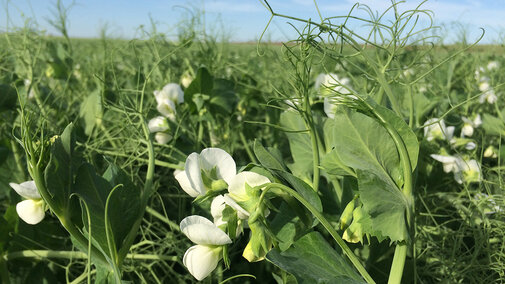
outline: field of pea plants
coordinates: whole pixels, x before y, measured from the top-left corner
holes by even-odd
[[[265,14],[297,26],[298,37],[283,43],[270,43],[260,37],[257,44],[236,44],[203,29],[198,13],[177,27],[178,39],[168,38],[153,27],[136,40],[113,39],[104,30],[100,39],[76,39],[68,37],[66,8],[58,1],[59,15],[52,23],[62,34],[51,38],[29,23],[0,34],[0,279],[2,283],[297,283],[505,283],[505,216],[502,136],[505,132],[505,46],[479,45],[479,37],[445,46],[432,20],[436,16],[420,7],[412,10],[400,9],[403,3],[393,3],[387,11],[376,11],[358,4],[346,15],[311,20],[278,13],[264,0]],[[370,11],[368,19],[354,16],[358,9]]]

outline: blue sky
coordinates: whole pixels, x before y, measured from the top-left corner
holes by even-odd
[[[234,41],[249,41],[258,39],[269,19],[270,14],[258,0],[111,0],[62,0],[65,5],[75,2],[69,13],[69,32],[72,37],[97,37],[102,26],[107,25],[109,34],[116,37],[131,38],[141,36],[139,26],[144,25],[146,29],[150,30],[150,18],[156,22],[158,31],[172,37],[176,36],[179,24],[189,15],[187,7],[194,12],[194,7],[205,12],[205,23],[208,31],[224,30]],[[486,35],[482,43],[494,43],[505,37],[505,0],[428,0],[422,7],[434,11],[435,24],[451,27],[450,31],[439,32],[448,41],[456,37],[462,28],[470,32],[469,40],[476,38],[480,32],[479,27],[486,28]],[[49,34],[58,34],[47,22],[47,18],[51,18],[51,11],[55,1],[39,0],[0,0],[0,31],[5,31],[8,26],[21,26],[29,19]],[[272,0],[268,2],[276,12],[306,19],[311,18],[315,20],[319,18],[312,0]],[[318,0],[318,6],[324,17],[346,15],[356,1],[352,0]],[[288,20],[276,18],[267,31],[267,38],[276,41],[283,41],[296,38],[296,34],[293,28],[287,24]],[[384,11],[392,2],[385,0],[363,0],[358,2],[368,5],[373,11]],[[399,10],[414,9],[421,1],[408,0],[399,5]],[[357,11],[354,15],[364,15],[364,11]],[[8,7],[9,17],[5,14]],[[427,23],[426,19],[421,22]]]

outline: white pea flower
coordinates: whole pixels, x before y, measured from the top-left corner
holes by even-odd
[[[491,87],[488,81],[486,80],[487,81],[482,81],[479,85],[479,89],[481,92],[485,92],[490,90],[491,88]]]
[[[172,120],[175,120],[176,110],[176,104],[180,104],[184,102],[184,93],[179,85],[174,83],[169,83],[162,88],[162,90],[155,90],[154,92],[155,98],[157,102],[157,110],[162,114]]]
[[[450,142],[452,140],[455,128],[452,126],[446,127],[444,122],[443,119],[433,118],[431,118],[424,123],[425,127],[424,128],[424,135],[428,141],[433,141],[431,140],[439,139],[443,140],[444,139]]]
[[[192,215],[183,219],[180,224],[181,231],[196,245],[189,248],[186,252],[183,258],[183,263],[188,269],[191,274],[199,281],[203,280],[205,278],[216,268],[218,263],[222,256],[223,246],[232,243],[230,237],[209,220],[203,217],[196,215]]]
[[[166,117],[173,121],[175,121],[176,110],[175,103],[172,101],[168,99],[165,99],[161,101],[158,101],[157,108],[158,112],[159,112]]]
[[[490,89],[479,96],[479,101],[481,104],[485,102],[486,102],[489,104],[494,104],[497,100],[498,98],[493,89],[492,88]]]
[[[193,79],[193,78],[190,74],[186,72],[186,73],[183,74],[181,78],[181,83],[184,88],[186,88],[192,83]]]
[[[159,144],[165,144],[172,140],[173,136],[167,133],[163,132],[157,132],[154,137],[156,142]]]
[[[415,73],[413,69],[411,68],[406,68],[403,70],[403,74],[405,77],[409,77],[414,75]]]
[[[443,164],[443,169],[446,173],[459,171],[459,165],[458,160],[462,159],[460,157],[450,156],[439,155],[435,154],[432,154],[429,156]]]
[[[270,183],[272,182],[266,177],[257,173],[248,171],[243,171],[236,175],[230,180],[228,189],[229,195],[233,200],[238,201],[246,201],[250,199],[246,189],[247,185],[252,188]]]
[[[164,116],[158,116],[156,117],[151,119],[148,123],[148,127],[150,132],[153,133],[158,132],[162,132],[168,130],[169,128],[168,122]]]
[[[498,68],[499,67],[499,63],[496,61],[490,61],[487,65],[487,69],[489,70],[493,70]]]
[[[478,67],[475,72],[474,75],[475,79],[478,81],[486,81],[482,79],[484,78],[480,76],[485,72],[485,69],[482,67]]]
[[[333,73],[328,74],[320,73],[316,78],[314,87],[319,91],[321,87],[330,88],[332,88],[338,85],[338,75]]]
[[[476,147],[477,146],[475,142],[469,142],[465,145],[465,149],[468,150],[474,150]]]
[[[464,125],[461,132],[461,136],[464,137],[470,137],[472,136],[474,132],[474,128],[478,128],[482,123],[482,120],[480,114],[476,114],[478,115],[473,119],[475,120],[471,120],[465,117],[462,117],[462,119],[464,123]]]
[[[477,182],[481,180],[481,173],[479,163],[475,160],[465,160],[458,156],[429,155],[433,158],[438,161],[443,163],[444,172],[448,173],[453,172],[455,181],[461,184],[464,182]]]
[[[458,166],[460,170],[457,176],[455,173],[455,178],[457,182],[461,184],[464,181],[468,183],[473,182],[477,182],[481,181],[481,171],[480,166],[476,160],[475,159],[469,160],[465,160],[462,159],[458,160]]]
[[[175,83],[169,83],[162,88],[162,90],[155,90],[154,93],[156,99],[158,103],[165,100],[169,100],[177,104],[180,104],[184,102],[184,93],[179,85]]]
[[[497,158],[498,156],[494,147],[492,146],[488,146],[484,152],[483,156],[487,158]]]
[[[185,170],[177,173],[175,177],[184,191],[193,197],[204,195],[207,191],[212,190],[224,189],[227,186],[222,183],[224,182],[229,185],[231,180],[236,174],[236,164],[232,157],[224,150],[217,148],[206,148],[199,154],[194,152],[187,157],[185,165]]]
[[[27,199],[20,202],[16,205],[16,210],[20,218],[27,223],[33,225],[37,224],[43,220],[45,216],[45,211],[44,209],[45,205],[38,191],[34,181],[27,181],[20,184],[12,183],[8,183],[18,194]]]

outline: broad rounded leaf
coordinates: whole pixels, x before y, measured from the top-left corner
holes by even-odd
[[[41,199],[41,197],[38,191],[34,181],[27,181],[20,184],[13,183],[9,183],[10,186],[21,196],[27,199],[33,199],[38,200],[36,199]]]
[[[203,217],[197,215],[193,215],[185,218],[181,221],[180,226],[182,232],[193,242],[200,245],[222,245],[229,244],[232,242],[230,238],[226,233],[221,230],[209,220]]]
[[[189,248],[186,252],[183,258],[183,263],[188,269],[191,274],[199,281],[203,280],[205,278],[216,268],[218,263],[220,259],[220,254],[221,250],[217,248],[214,248],[202,245],[196,245]]]
[[[44,201],[36,201],[31,199],[27,199],[18,203],[16,206],[16,210],[20,218],[27,223],[33,225],[37,224],[43,220],[45,216],[44,207]]]

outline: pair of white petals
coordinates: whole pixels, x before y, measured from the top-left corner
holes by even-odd
[[[180,224],[181,231],[196,245],[189,248],[186,252],[183,258],[183,262],[193,276],[200,281],[207,277],[216,267],[221,257],[222,246],[232,243],[230,237],[209,220],[203,217],[196,215],[189,216],[182,220]]]
[[[33,225],[37,224],[43,220],[45,216],[45,211],[44,209],[45,205],[38,191],[34,181],[27,181],[20,184],[12,183],[8,184],[21,196],[27,200],[19,202],[16,206],[16,210],[19,217],[24,221],[29,224]]]
[[[165,144],[169,142],[173,137],[169,134],[165,132],[165,131],[169,129],[169,125],[166,117],[162,116],[157,116],[149,121],[148,124],[149,131],[152,133],[155,133],[155,139],[157,143],[161,144]]]
[[[175,177],[184,191],[192,197],[195,197],[206,194],[207,190],[203,182],[202,175],[202,170],[208,172],[215,170],[218,179],[222,179],[228,184],[230,184],[230,180],[236,175],[236,164],[232,157],[224,150],[217,148],[206,148],[199,154],[194,152],[187,157],[185,164],[185,171],[178,171],[174,172]]]
[[[481,124],[482,126],[482,120],[480,114],[478,114],[474,119],[474,120],[469,119],[465,117],[462,117],[462,119],[464,123],[464,125],[461,132],[461,136],[464,137],[470,137],[472,136],[474,132],[474,128],[478,128]]]
[[[481,177],[481,172],[480,167],[477,161],[473,159],[468,161],[458,156],[448,156],[432,154],[431,157],[436,160],[442,163],[443,165],[444,172],[448,173],[453,172],[455,180],[461,185],[464,181],[480,181]]]
[[[184,93],[179,85],[175,83],[169,83],[162,88],[162,90],[155,90],[154,95],[157,102],[157,110],[163,115],[171,120],[175,120],[176,110],[176,104],[180,104],[184,102]]]
[[[443,119],[433,118],[431,118],[424,123],[424,135],[428,142],[437,139],[444,139],[450,142],[453,138],[455,127],[452,126],[446,127],[445,123]]]

